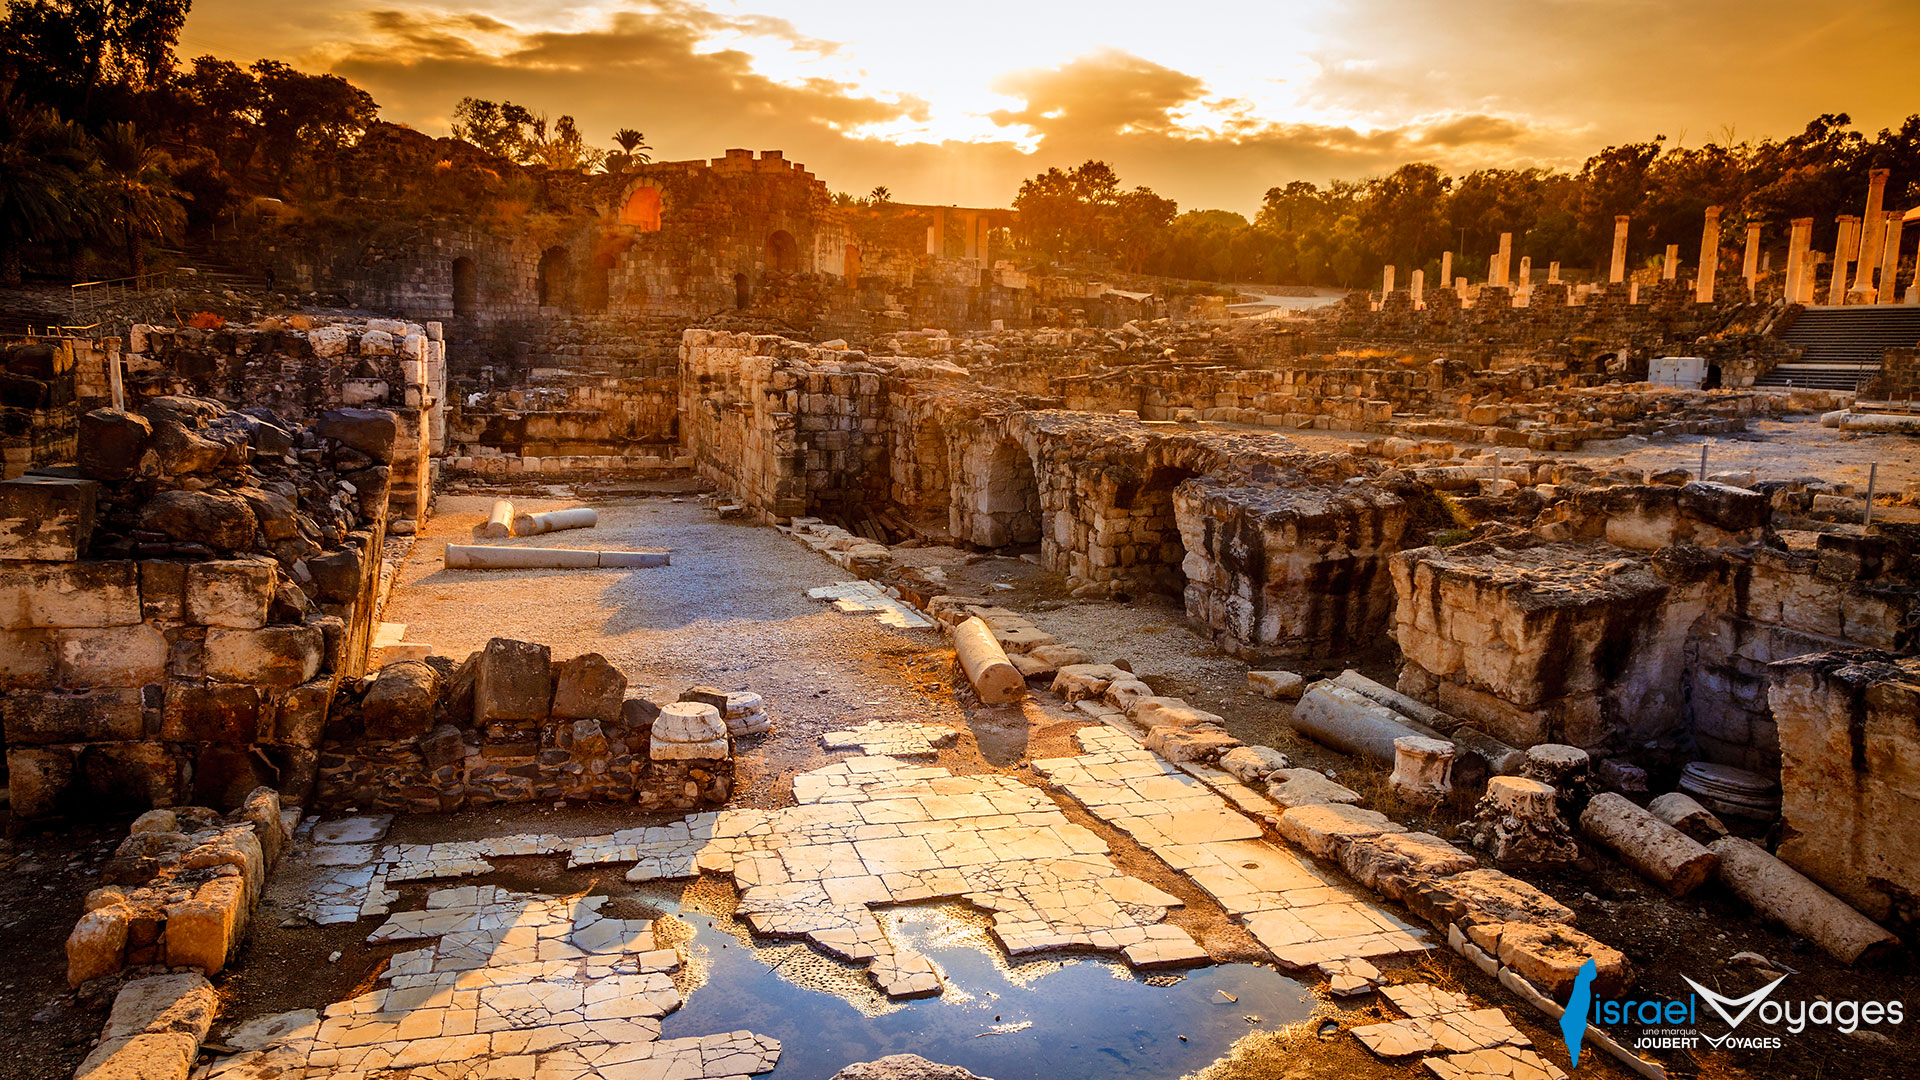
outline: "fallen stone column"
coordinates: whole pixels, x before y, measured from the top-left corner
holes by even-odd
[[[1763,916],[1776,920],[1845,963],[1854,963],[1864,957],[1873,960],[1900,947],[1895,937],[1832,894],[1757,845],[1738,837],[1724,837],[1711,844],[1711,851],[1719,857],[1719,879]]]
[[[981,700],[988,703],[1004,703],[1018,700],[1025,694],[1026,686],[1024,679],[1008,659],[987,623],[975,615],[954,627],[953,636],[957,655],[962,668]]]
[[[572,508],[563,510],[540,513],[519,513],[512,517],[512,535],[522,537],[572,529],[591,528],[597,526],[597,512],[590,508]]]
[[[1407,696],[1352,669],[1347,669],[1332,681],[1398,713],[1444,734],[1449,734],[1463,722],[1459,719]]]
[[[1708,845],[1727,834],[1726,828],[1714,814],[1684,792],[1672,792],[1656,797],[1650,801],[1647,809],[1657,817],[1702,843]]]
[[[1881,414],[1846,412],[1840,416],[1837,426],[1842,430],[1875,433],[1889,433],[1920,434],[1920,416],[1903,414]]]
[[[1580,816],[1580,826],[1587,835],[1615,852],[1634,870],[1665,889],[1673,897],[1683,896],[1695,889],[1713,872],[1719,857],[1673,827],[1617,793],[1603,793],[1594,797]]]
[[[451,569],[619,568],[651,568],[670,564],[670,552],[600,551],[585,549],[497,547],[447,544],[444,564]]]
[[[1405,720],[1391,710],[1335,682],[1323,680],[1312,685],[1294,709],[1291,724],[1298,731],[1316,741],[1345,752],[1366,757],[1383,764],[1392,765],[1396,756],[1395,740],[1407,737],[1445,738],[1440,733]]]
[[[497,500],[493,505],[487,522],[476,528],[477,537],[493,539],[506,538],[513,536],[514,510],[512,504],[506,500]]]

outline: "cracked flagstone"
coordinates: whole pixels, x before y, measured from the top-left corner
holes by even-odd
[[[867,756],[908,757],[933,757],[939,748],[950,747],[958,741],[959,732],[955,729],[923,724],[876,721],[851,729],[830,731],[821,736],[821,744],[824,749],[837,752],[854,751]]]
[[[1423,951],[1430,947],[1411,925],[1370,900],[1348,893],[1298,855],[1263,839],[1260,825],[1237,810],[1206,783],[1150,753],[1124,733],[1107,727],[1088,727],[1075,732],[1082,756],[1034,760],[1034,769],[1097,816],[1123,831],[1212,896],[1285,966],[1299,968]],[[1357,990],[1357,981],[1343,981],[1342,990]]]

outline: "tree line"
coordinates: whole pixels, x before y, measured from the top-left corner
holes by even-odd
[[[1431,163],[1408,163],[1383,176],[1320,185],[1303,179],[1268,188],[1254,220],[1224,209],[1186,211],[1145,187],[1126,188],[1110,165],[1094,160],[1064,171],[1054,167],[1022,183],[1013,205],[1021,212],[1017,242],[1031,256],[1070,264],[1098,260],[1131,271],[1202,280],[1353,287],[1376,282],[1384,265],[1396,265],[1403,283],[1414,268],[1437,286],[1443,251],[1454,251],[1454,274],[1480,281],[1502,233],[1513,233],[1515,257],[1528,254],[1542,271],[1555,260],[1568,271],[1604,272],[1610,260],[1615,215],[1631,215],[1630,264],[1656,259],[1668,244],[1678,244],[1689,265],[1696,259],[1706,207],[1720,206],[1724,257],[1735,258],[1749,222],[1762,223],[1767,250],[1782,251],[1791,219],[1813,217],[1815,247],[1832,248],[1838,215],[1861,212],[1871,169],[1890,169],[1885,208],[1896,211],[1920,204],[1920,114],[1868,137],[1842,113],[1819,115],[1791,138],[1748,141],[1727,136],[1698,147],[1669,146],[1666,137],[1604,148],[1573,172],[1541,168],[1477,170],[1453,177]]]

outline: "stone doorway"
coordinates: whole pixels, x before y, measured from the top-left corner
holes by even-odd
[[[1117,578],[1133,582],[1138,589],[1179,597],[1183,596],[1188,582],[1183,566],[1186,550],[1177,524],[1173,493],[1180,484],[1199,474],[1178,466],[1162,466],[1151,471],[1137,489],[1120,491],[1115,506],[1130,511],[1125,517],[1108,517],[1107,542],[1098,545],[1110,549],[1107,557],[1113,559]],[[1124,534],[1116,526],[1125,526]]]

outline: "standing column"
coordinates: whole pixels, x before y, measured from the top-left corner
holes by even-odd
[[[1679,244],[1668,244],[1665,250],[1662,267],[1662,280],[1667,281],[1675,280],[1678,264]]]
[[[979,264],[981,269],[989,269],[991,264],[990,247],[992,226],[990,220],[983,215],[975,221],[975,229],[977,233],[977,248]]]
[[[1424,270],[1416,269],[1411,272],[1410,279],[1411,296],[1414,308],[1418,309],[1423,307],[1424,280]]]
[[[1500,235],[1498,252],[1495,257],[1494,272],[1490,276],[1490,283],[1500,288],[1510,287],[1509,275],[1511,263],[1512,233],[1503,231]]]
[[[1710,303],[1714,300],[1715,280],[1719,258],[1720,229],[1719,222],[1720,207],[1713,206],[1706,209],[1696,281],[1696,303]]]
[[[1500,258],[1497,252],[1490,255],[1487,266],[1485,281],[1485,285],[1489,287],[1495,286],[1499,268]]]
[[[1610,283],[1619,283],[1625,280],[1627,243],[1630,217],[1626,215],[1620,215],[1615,217],[1615,229],[1611,256]]]
[[[1897,268],[1904,220],[1901,211],[1886,211],[1884,215],[1885,225],[1880,245],[1881,263],[1877,301],[1882,304],[1892,304],[1898,302]]]
[[[1749,292],[1749,298],[1753,295],[1759,271],[1759,260],[1762,226],[1758,223],[1750,223],[1747,228],[1747,234],[1743,265],[1743,276]]]
[[[1455,287],[1456,291],[1464,301],[1468,288],[1468,278],[1463,276],[1455,279]]]
[[[1530,289],[1532,268],[1530,256],[1522,256],[1520,260],[1517,282],[1517,286],[1523,290]]]
[[[1787,264],[1785,271],[1785,290],[1787,302],[1803,304],[1809,302],[1811,290],[1811,275],[1808,267],[1812,223],[1812,217],[1792,219]]]
[[[1443,289],[1453,280],[1452,273],[1453,251],[1444,251],[1442,256],[1439,280]]]
[[[1391,264],[1384,266],[1382,282],[1382,297],[1383,303],[1389,294],[1394,291],[1396,268]]]
[[[1850,254],[1856,251],[1858,219],[1850,215],[1842,215],[1836,219],[1839,227],[1834,254],[1827,303],[1836,306],[1845,304]]]
[[[1874,169],[1869,174],[1870,185],[1866,205],[1861,219],[1860,234],[1852,252],[1858,260],[1858,270],[1852,285],[1852,291],[1870,294],[1873,290],[1873,276],[1878,264],[1883,231],[1881,226],[1884,195],[1889,173],[1888,169]]]
[[[1553,261],[1549,263],[1548,280],[1548,284],[1556,284],[1560,283],[1560,277],[1561,265],[1559,261]]]

